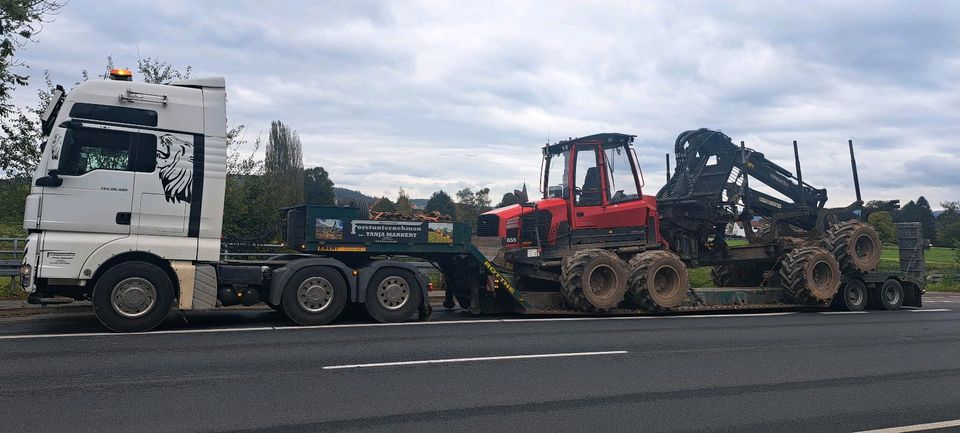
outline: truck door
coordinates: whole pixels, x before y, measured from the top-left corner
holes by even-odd
[[[574,202],[572,220],[572,229],[581,229],[596,228],[597,224],[603,213],[603,199],[601,179],[602,175],[598,162],[597,145],[576,145],[576,156],[573,160],[574,165],[573,169],[574,175],[573,180]]]
[[[139,138],[143,151],[149,153],[149,157],[152,161],[151,170],[138,171],[135,175],[136,179],[133,200],[133,233],[149,235],[186,236],[188,229],[188,219],[193,190],[193,136],[189,134],[166,132],[141,131]],[[144,154],[144,163],[148,156]]]
[[[133,129],[113,126],[95,125],[57,129],[65,134],[60,149],[52,149],[48,169],[56,170],[56,175],[63,181],[58,185],[44,186],[42,192],[39,229],[50,230],[96,233],[129,234],[130,230],[135,171],[149,169],[137,161],[138,133]]]
[[[605,193],[606,204],[604,208],[603,217],[598,223],[598,228],[610,228],[641,227],[646,225],[649,209],[646,203],[642,200],[641,191],[642,181],[639,175],[639,166],[628,146],[618,146],[603,149],[601,154],[603,158],[606,184]]]

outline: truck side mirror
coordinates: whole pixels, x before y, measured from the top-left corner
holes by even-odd
[[[35,183],[36,186],[47,187],[57,187],[61,186],[63,182],[62,178],[58,176],[58,170],[54,169],[48,171],[48,175],[37,179]]]

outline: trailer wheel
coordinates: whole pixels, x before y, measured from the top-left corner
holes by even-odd
[[[863,311],[867,305],[869,295],[866,287],[861,280],[853,279],[846,283],[835,297],[833,301],[833,306],[838,309],[848,311]]]
[[[678,256],[668,251],[648,251],[634,256],[629,263],[629,287],[628,296],[636,306],[650,311],[665,310],[677,307],[685,300],[689,284],[689,278],[685,266]]]
[[[401,322],[408,319],[416,313],[422,301],[422,293],[412,273],[406,270],[395,268],[382,268],[375,273],[366,289],[365,306],[368,313],[377,321],[383,323]]]
[[[143,332],[151,330],[163,322],[173,303],[173,285],[164,271],[149,262],[131,261],[109,268],[96,282],[93,293],[93,307],[98,320],[107,328],[115,332]]]
[[[281,298],[282,311],[294,322],[301,325],[321,325],[329,323],[339,316],[347,301],[348,293],[345,282],[339,273],[331,267],[323,266],[304,268],[294,274],[284,288]]]
[[[779,275],[781,283],[788,294],[798,301],[820,304],[830,301],[837,294],[841,281],[841,276],[838,262],[832,254],[824,248],[815,246],[806,246],[790,250],[783,259]]]
[[[902,305],[904,297],[903,287],[900,282],[894,279],[887,279],[879,290],[878,295],[879,306],[883,309],[888,310],[898,310]]]
[[[596,249],[585,249],[563,259],[561,265],[561,292],[566,301],[579,310],[584,311],[602,311],[614,308],[623,301],[627,285],[627,279],[624,262],[615,254],[606,250]]]
[[[882,246],[879,236],[875,229],[868,224],[858,221],[847,221],[832,226],[826,233],[826,240],[828,248],[837,259],[843,272],[867,272],[875,270],[880,261]]]

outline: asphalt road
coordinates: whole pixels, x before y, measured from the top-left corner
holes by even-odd
[[[566,431],[854,431],[960,419],[960,297],[933,296],[923,310],[853,314],[802,312],[583,319],[503,316],[476,318],[462,313],[438,311],[433,322],[380,326],[347,321],[332,327],[300,328],[291,326],[272,312],[190,313],[188,325],[173,315],[158,333],[130,335],[106,334],[89,314],[0,319],[0,431],[179,431],[387,431],[391,432]]]

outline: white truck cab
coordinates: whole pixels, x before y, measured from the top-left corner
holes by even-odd
[[[110,80],[83,81],[67,95],[59,86],[41,119],[47,136],[26,204],[23,227],[29,233],[20,283],[36,303],[54,295],[93,300],[101,321],[114,330],[136,330],[144,327],[119,324],[151,314],[166,314],[167,309],[152,307],[174,301],[170,288],[154,287],[193,279],[195,261],[218,261],[225,185],[226,134],[225,83],[223,78],[181,80],[162,85],[129,81],[129,71],[114,70]],[[99,305],[93,284],[114,266],[125,266],[130,272],[110,272],[111,279],[120,278],[100,300],[113,299],[113,305]],[[142,276],[162,271],[168,281],[156,282]],[[111,315],[123,320],[108,324]]]
[[[182,80],[163,85],[132,82],[129,70],[112,71],[110,80],[86,81],[67,94],[59,87],[42,117],[46,140],[25,209],[24,226],[29,234],[20,280],[31,304],[91,299],[98,320],[109,329],[120,332],[147,331],[161,324],[173,307],[183,311],[265,303],[300,325],[323,325],[337,318],[348,303],[364,304],[373,319],[384,322],[404,321],[417,312],[422,320],[430,317],[427,277],[412,263],[364,254],[338,258],[319,254],[289,254],[258,261],[220,261],[220,248],[225,186],[226,146],[225,80],[221,78]]]

